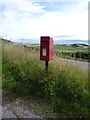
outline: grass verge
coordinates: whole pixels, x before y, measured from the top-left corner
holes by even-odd
[[[89,105],[90,105],[89,101],[90,97],[89,86],[88,75],[87,71],[84,71],[78,68],[72,64],[65,62],[60,62],[56,59],[51,62],[50,63],[49,67],[48,74],[45,74],[44,66],[42,61],[40,61],[37,54],[35,53],[31,53],[28,51],[23,51],[25,50],[18,47],[10,46],[8,46],[7,45],[3,47],[3,90],[4,90],[10,94],[11,94],[18,97],[33,96],[41,99],[45,99],[47,101],[52,105],[52,110],[53,108],[55,112],[57,112],[59,117],[62,118],[86,118],[90,117],[89,114]]]

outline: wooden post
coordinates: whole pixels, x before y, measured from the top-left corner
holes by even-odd
[[[45,68],[47,74],[48,72],[48,65],[49,61],[45,61]]]

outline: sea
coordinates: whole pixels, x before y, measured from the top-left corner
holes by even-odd
[[[87,44],[88,46],[89,42],[88,40],[54,40],[54,44],[56,45],[63,44]],[[18,39],[13,41],[16,42],[27,43],[36,44],[40,44],[40,40],[32,39],[33,40],[29,39]]]

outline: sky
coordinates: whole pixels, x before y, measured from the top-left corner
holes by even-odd
[[[54,40],[88,40],[88,4],[89,4],[88,0],[0,0],[0,36],[7,39],[13,40],[13,41],[21,39],[29,39],[33,40],[41,38],[39,37],[41,36],[50,36],[54,38]]]

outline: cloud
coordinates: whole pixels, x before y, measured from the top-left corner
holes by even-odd
[[[38,2],[86,2],[84,1],[88,2],[88,0],[38,0]],[[29,1],[37,2],[37,0],[26,0]]]
[[[79,2],[76,1],[78,0],[74,0],[74,3],[72,3],[72,0],[71,1],[71,3],[67,3],[66,0],[64,0],[62,7],[60,1],[58,4],[58,10],[55,1],[55,0],[50,1],[48,0],[48,3],[45,4],[41,2],[42,3],[36,1],[36,2],[32,0],[2,0],[4,1],[0,2],[0,12],[3,14],[0,17],[1,20],[0,25],[1,30],[0,28],[1,36],[3,33],[3,36],[8,38],[11,39],[27,38],[34,39],[39,39],[40,36],[43,35],[57,36],[59,37],[53,37],[56,39],[62,39],[58,36],[62,36],[68,35],[67,37],[63,37],[63,39],[76,39],[87,40],[88,34],[88,19],[87,6],[86,2],[79,0]],[[51,9],[50,10],[46,9],[49,8],[48,4],[49,5],[51,5]],[[52,5],[51,3],[52,1]]]
[[[36,4],[32,2],[30,2],[26,0],[4,0],[0,2],[1,5],[7,9],[12,10],[16,10],[14,11],[19,10],[30,12],[35,12],[33,11],[38,12],[42,12],[44,6],[39,6],[39,4]]]

